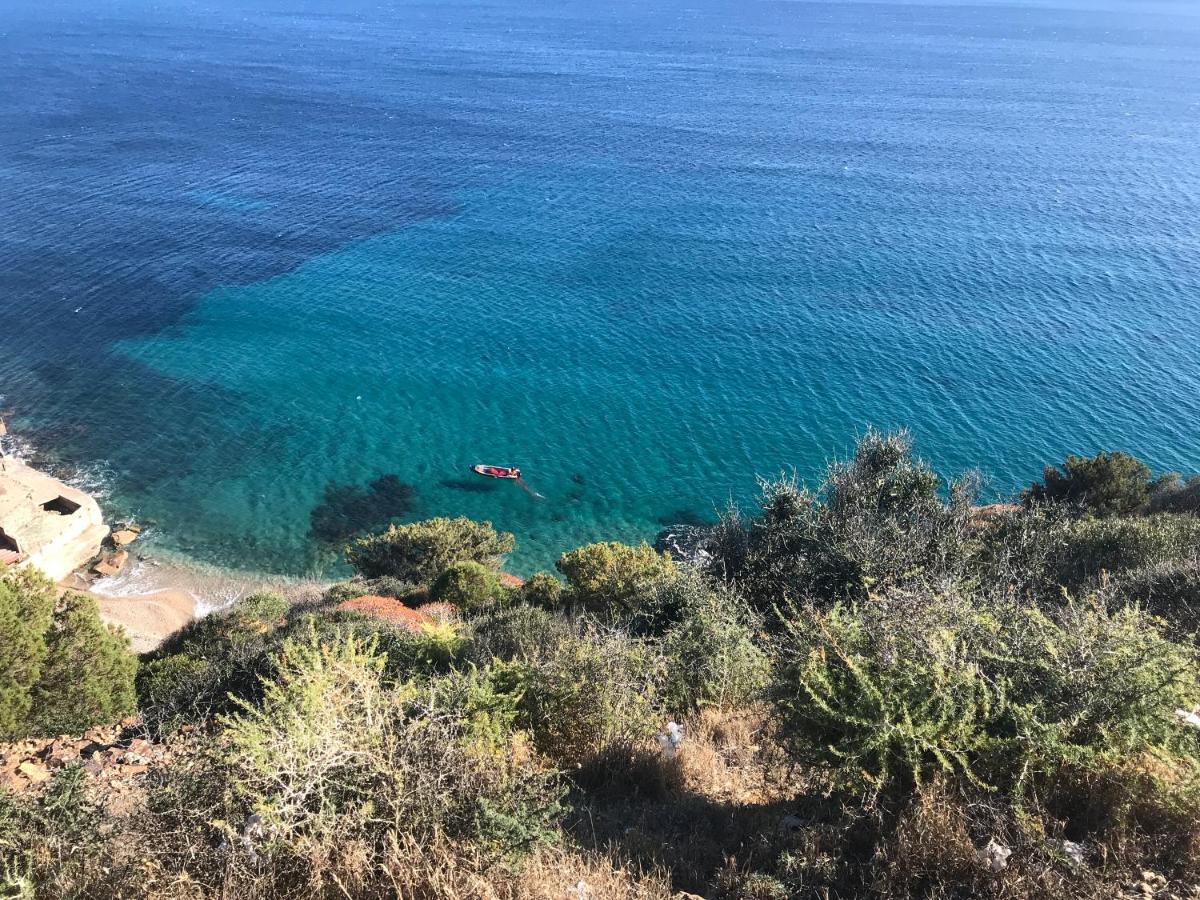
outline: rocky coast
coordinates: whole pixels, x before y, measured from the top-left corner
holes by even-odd
[[[83,592],[95,597],[103,621],[124,630],[135,653],[148,653],[193,619],[256,592],[272,591],[292,596],[320,588],[303,582],[272,579],[250,573],[233,573],[161,557],[147,549],[142,527],[132,522],[107,523],[95,496],[30,464],[13,451],[11,438],[0,450],[0,565],[32,565],[49,575],[64,590]],[[9,436],[0,419],[0,436]]]

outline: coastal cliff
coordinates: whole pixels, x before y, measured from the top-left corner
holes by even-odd
[[[37,568],[55,580],[61,580],[96,557],[109,533],[98,504],[90,495],[34,469],[17,459],[0,456],[0,561],[12,565],[28,565]]]

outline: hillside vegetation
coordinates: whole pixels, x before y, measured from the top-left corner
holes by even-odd
[[[974,476],[945,481],[915,456],[906,434],[870,434],[812,490],[790,477],[763,480],[757,509],[731,512],[697,537],[694,558],[676,561],[647,547],[602,542],[574,550],[518,587],[498,576],[513,537],[464,519],[431,519],[353,541],[346,554],[361,576],[300,605],[262,594],[191,625],[138,665],[134,704],[131,661],[82,600],[58,599],[36,577],[0,573],[0,729],[9,737],[77,730],[138,708],[137,733],[171,750],[137,779],[119,808],[73,763],[38,788],[0,794],[0,896],[222,898],[749,898],[1083,898],[1200,896],[1200,672],[1200,482],[1152,473],[1123,453],[1066,459],[1010,505],[977,507]]]

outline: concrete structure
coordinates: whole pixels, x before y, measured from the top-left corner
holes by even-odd
[[[39,568],[55,581],[61,580],[95,556],[109,532],[96,501],[86,493],[71,487],[12,458],[0,457],[0,563],[12,565],[30,565]]]

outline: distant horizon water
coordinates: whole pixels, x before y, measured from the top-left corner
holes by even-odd
[[[751,504],[757,476],[793,469],[811,482],[868,427],[911,429],[919,452],[947,476],[979,468],[990,496],[1008,496],[1066,454],[1123,448],[1161,471],[1200,472],[1200,10],[1193,3],[1068,0],[810,2],[503,0],[482,4],[409,0],[186,0],[166,6],[130,0],[89,8],[14,0],[0,35],[0,405],[14,408],[13,432],[99,490],[107,515],[150,524],[149,553],[289,577],[339,575],[337,548],[354,530],[442,514],[487,519],[518,537],[510,567],[522,575],[593,539],[649,540],[669,523],[709,520],[730,501]],[[530,490],[471,474],[475,462],[521,466]]]

